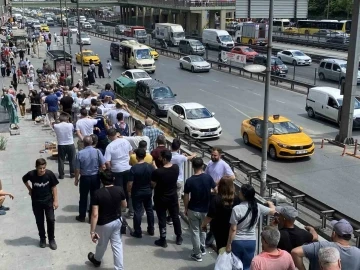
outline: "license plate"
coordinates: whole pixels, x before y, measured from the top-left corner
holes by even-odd
[[[296,154],[306,154],[307,152],[307,150],[300,150],[296,151]]]
[[[214,135],[216,133],[214,132],[205,132],[204,135],[206,136],[210,135]]]

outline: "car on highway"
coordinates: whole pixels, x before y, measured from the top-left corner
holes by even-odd
[[[54,20],[50,17],[46,18],[46,24],[49,26],[55,26],[55,24]]]
[[[180,103],[173,106],[168,109],[167,115],[168,123],[174,127],[184,132],[188,135],[194,138],[199,139],[219,138],[222,133],[222,129],[220,123],[214,117],[215,113],[210,112],[207,108],[200,104],[191,102],[192,103]]]
[[[69,31],[73,34],[78,34],[78,30],[77,27],[73,26],[71,26],[70,28],[69,26]]]
[[[321,81],[322,80],[330,80],[340,82],[341,85],[345,80],[346,74],[347,62],[346,60],[336,59],[322,59],[320,63],[318,69],[318,75]],[[357,84],[360,84],[360,71],[358,71],[357,80]]]
[[[85,29],[92,29],[92,25],[88,22],[87,21],[83,23],[82,24],[82,28]]]
[[[96,32],[103,34],[107,34],[109,32],[108,27],[104,26],[99,26],[96,28]]]
[[[150,80],[152,79],[149,74],[145,71],[140,69],[129,69],[122,73],[121,75],[130,79],[134,81],[135,82],[143,80]]]
[[[256,56],[260,53],[258,53],[251,48],[246,46],[235,46],[231,51],[232,53],[244,55],[246,56],[246,60],[249,61],[253,61],[255,56]]]
[[[87,21],[88,22],[92,25],[95,25],[96,23],[95,19],[93,18],[88,18]]]
[[[179,43],[179,52],[181,53],[193,55],[198,55],[203,56],[205,53],[205,48],[202,43],[198,40],[194,39],[181,39]]]
[[[180,58],[179,60],[179,64],[181,69],[187,69],[192,71],[190,72],[203,72],[201,71],[209,72],[211,68],[211,65],[200,56],[196,55],[188,55],[190,56],[185,56]]]
[[[115,28],[115,33],[119,35],[123,35],[126,29],[127,29],[125,25],[116,25]]]
[[[91,50],[83,50],[82,53],[82,59],[81,57],[81,53],[79,52],[75,54],[76,62],[80,64],[82,61],[84,65],[88,65],[90,64],[90,60],[93,60],[93,63],[96,65],[98,65],[100,61],[98,54],[96,54]]]
[[[271,74],[274,75],[278,76],[285,77],[288,72],[288,67],[283,63],[281,59],[277,58],[276,56],[272,56],[271,59]],[[256,64],[266,66],[267,64],[267,55],[260,54],[256,56],[255,55],[253,62],[253,64]]]
[[[80,42],[84,45],[91,45],[91,40],[90,36],[86,33],[81,33],[81,39],[78,33],[77,36],[77,44],[80,44]]]
[[[96,29],[101,26],[103,26],[103,23],[99,22],[96,22],[94,29]]]
[[[332,31],[327,29],[320,29],[320,30],[314,33],[313,36],[316,37],[330,37]]]
[[[151,56],[155,59],[153,60],[158,60],[159,56],[159,54],[154,48],[147,46],[149,47]]]
[[[48,25],[46,24],[41,24],[40,30],[43,31],[49,32],[50,30]]]
[[[283,62],[292,63],[294,66],[299,65],[309,65],[312,63],[312,59],[301,51],[297,50],[285,50],[277,53],[277,57],[283,61]]]
[[[40,23],[34,23],[32,26],[33,29],[39,29],[40,31],[41,27]]]
[[[326,42],[329,43],[344,44],[348,44],[350,40],[350,38],[346,36],[337,35],[339,36],[334,36],[327,39]]]
[[[268,154],[273,159],[281,158],[290,159],[310,156],[314,154],[315,146],[312,139],[305,133],[304,133],[302,128],[297,126],[287,118],[279,115],[273,115],[268,118],[270,127],[272,131],[272,135],[268,138]],[[253,145],[260,148],[262,147],[262,139],[257,135],[261,129],[261,123],[263,119],[262,117],[254,117],[243,121],[241,125],[241,134],[243,141],[246,145]]]
[[[180,103],[176,99],[176,94],[174,94],[169,86],[158,80],[153,79],[151,80],[142,80],[138,81],[136,85],[135,96],[135,103],[140,106],[142,106],[148,109],[152,115],[167,116],[168,109],[174,105]]]

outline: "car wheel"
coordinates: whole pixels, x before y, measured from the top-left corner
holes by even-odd
[[[248,139],[248,135],[245,131],[243,134],[243,141],[245,145],[250,145],[249,138]]]
[[[191,136],[190,133],[189,129],[187,128],[185,128],[185,134],[189,136]]]
[[[320,80],[325,80],[325,75],[322,73],[320,73],[319,76]]]
[[[180,63],[180,69],[183,69],[183,65],[184,64]]]
[[[277,159],[277,155],[275,147],[272,145],[270,145],[269,148],[269,154],[272,159]]]
[[[150,111],[151,114],[155,116],[156,116],[156,110],[153,106]]]
[[[155,70],[153,70],[152,73],[153,75],[155,72]]]
[[[310,107],[307,109],[307,113],[310,118],[315,118],[315,114],[314,110]]]
[[[171,118],[168,118],[168,123],[171,127],[172,126],[172,122]]]
[[[295,66],[297,65],[297,61],[295,60],[294,59],[292,63],[294,67]]]
[[[193,72],[195,72],[193,65],[191,68],[191,72],[195,73]]]

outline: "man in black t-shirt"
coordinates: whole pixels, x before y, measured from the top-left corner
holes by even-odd
[[[277,214],[274,221],[278,226],[280,233],[280,240],[277,247],[290,253],[292,249],[318,240],[318,236],[314,228],[309,226],[304,228],[307,230],[301,229],[294,224],[296,219],[298,215],[298,211],[294,207],[290,206],[277,206],[276,209]]]
[[[144,208],[147,215],[147,220],[148,226],[147,231],[149,235],[154,235],[154,215],[152,207],[152,195],[151,180],[151,176],[154,170],[153,166],[144,161],[146,154],[146,150],[141,148],[135,149],[136,158],[138,163],[133,166],[130,170],[130,177],[127,185],[127,189],[129,196],[132,200],[134,212],[133,223],[134,230],[130,235],[137,238],[142,238],[141,222],[142,214]]]
[[[167,247],[166,236],[166,211],[168,210],[173,222],[174,230],[176,237],[176,244],[181,245],[183,240],[181,227],[179,216],[179,208],[177,192],[177,181],[179,173],[179,167],[176,165],[171,163],[172,154],[170,150],[167,149],[160,152],[160,159],[164,167],[156,169],[152,174],[151,181],[152,186],[155,188],[154,193],[154,203],[158,218],[160,234],[160,239],[155,241],[155,244],[162,247]]]
[[[21,116],[24,117],[25,115],[25,104],[26,96],[22,89],[20,89],[18,94],[16,95],[16,99],[19,107]]]
[[[192,166],[194,170],[194,175],[187,179],[184,188],[184,197],[185,215],[187,215],[189,220],[189,228],[192,232],[191,235],[193,247],[191,258],[197,261],[202,261],[202,255],[206,255],[205,244],[206,233],[202,231],[200,227],[205,218],[208,211],[210,202],[211,194],[212,189],[215,189],[216,185],[214,179],[210,175],[203,172],[204,163],[201,158],[197,157],[192,160]]]
[[[70,96],[68,90],[64,91],[64,95],[60,101],[60,105],[62,106],[62,110],[67,113],[71,116],[72,114],[72,106],[74,102],[73,98]]]
[[[46,217],[48,238],[49,240],[49,245],[52,250],[56,250],[57,246],[54,233],[55,229],[55,219],[54,212],[58,207],[57,183],[59,183],[56,177],[52,171],[46,169],[46,160],[42,158],[36,159],[36,169],[31,171],[24,175],[22,179],[29,192],[32,200],[32,207],[39,233],[40,239],[40,248],[46,248],[46,234],[44,224],[44,213]],[[31,182],[31,185],[28,183]]]

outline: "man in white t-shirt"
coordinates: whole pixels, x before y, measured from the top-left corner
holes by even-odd
[[[114,100],[115,104],[115,108],[112,109],[107,111],[105,115],[110,121],[112,125],[116,124],[117,122],[117,114],[121,112],[122,114],[123,112],[123,120],[126,121],[126,120],[131,114],[126,104],[123,104],[117,99]]]
[[[34,84],[33,79],[34,78],[30,77],[29,82],[27,84],[29,92],[33,90],[34,90]]]
[[[84,108],[83,107],[80,111],[81,119],[79,119],[76,123],[76,132],[79,139],[78,142],[78,149],[79,151],[83,149],[84,149],[84,147],[83,140],[84,136],[89,136],[93,134],[94,126],[98,123],[98,119],[93,119],[88,117],[88,111]]]
[[[119,186],[123,187],[126,197],[129,206],[129,197],[127,190],[127,183],[129,179],[130,175],[130,170],[131,166],[129,165],[130,155],[132,152],[132,148],[130,144],[126,139],[118,137],[117,132],[114,128],[107,129],[107,136],[111,142],[106,148],[104,157],[106,161],[106,167],[111,170],[115,178],[114,183],[115,186]],[[131,211],[130,205],[128,210]]]
[[[128,136],[130,137],[123,136],[130,144],[132,146],[132,150],[134,150],[138,148],[140,141],[144,140],[147,144],[147,148],[146,150],[149,154],[149,150],[150,140],[148,136],[144,136],[143,134],[143,130],[144,128],[143,124],[139,122],[140,123],[136,123],[134,128],[135,130],[135,135],[133,136]]]
[[[230,178],[235,181],[235,177],[234,173],[230,167],[226,162],[221,159],[222,149],[215,147],[214,147],[211,152],[211,160],[208,164],[206,168],[205,173],[209,174],[214,180],[217,185],[221,178],[226,177]]]
[[[74,171],[75,163],[75,156],[76,152],[74,144],[73,135],[73,128],[74,130],[73,124],[69,123],[69,117],[65,114],[61,114],[59,118],[61,123],[54,124],[54,130],[57,138],[58,150],[58,165],[59,179],[64,179],[64,167],[65,157],[67,156],[69,162],[70,172],[70,176],[72,179],[75,175],[75,169]]]

